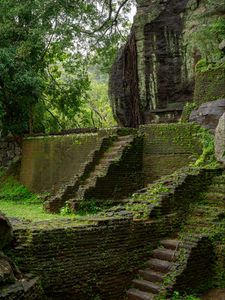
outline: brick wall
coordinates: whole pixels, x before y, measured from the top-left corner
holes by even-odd
[[[198,138],[196,137],[199,127],[192,124],[156,124],[154,125],[146,125],[140,127],[140,131],[144,133],[145,137],[144,139],[143,162],[143,170],[145,177],[145,184],[150,183],[156,180],[162,176],[171,174],[180,168],[187,165],[191,162],[195,161],[201,152],[201,149]]]
[[[166,220],[167,228],[163,227],[160,221],[150,222],[143,222],[145,221],[134,222],[128,219],[121,220],[106,220],[100,221],[95,225],[85,225],[73,224],[73,221],[52,221],[49,223],[42,222],[38,224],[14,225],[14,231],[16,238],[17,246],[11,253],[21,270],[25,272],[29,271],[41,277],[42,285],[47,296],[55,299],[71,299],[87,300],[94,299],[99,294],[100,299],[115,300],[121,299],[138,268],[149,258],[151,249],[155,247],[160,238],[168,234],[173,227],[169,219]]]

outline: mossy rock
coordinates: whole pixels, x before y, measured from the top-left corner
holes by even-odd
[[[6,246],[9,244],[12,239],[12,228],[9,221],[6,217],[5,215],[0,212],[0,251]]]

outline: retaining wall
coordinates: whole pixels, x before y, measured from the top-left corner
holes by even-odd
[[[201,152],[201,147],[199,139],[196,135],[199,129],[197,125],[186,123],[188,124],[162,124],[141,126],[140,131],[144,133],[145,137],[144,139],[143,160],[143,171],[145,179],[145,184],[150,183],[158,179],[162,176],[171,174],[180,168],[187,165],[191,162],[195,161]]]
[[[62,136],[52,136],[32,137],[24,139],[22,154],[22,163],[20,175],[20,181],[32,191],[37,192],[46,192],[55,191],[79,172],[81,165],[85,163],[87,157],[97,146],[103,136],[108,136],[115,134],[123,135],[132,133],[132,129],[125,129],[103,130],[97,133],[85,134],[74,134]],[[141,151],[136,155],[141,155],[143,160],[143,170],[145,179],[145,183],[150,183],[164,175],[171,174],[176,170],[188,164],[196,159],[201,151],[199,144],[198,138],[195,136],[199,127],[192,124],[159,124],[155,125],[140,126],[139,132],[144,134],[144,138],[143,157]]]

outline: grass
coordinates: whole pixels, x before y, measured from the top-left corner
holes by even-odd
[[[9,217],[14,217],[19,218],[36,221],[41,220],[61,219],[70,218],[75,218],[75,214],[71,215],[65,216],[58,214],[50,214],[44,211],[42,204],[42,201],[40,195],[35,194],[29,191],[26,187],[22,185],[16,180],[12,177],[5,176],[4,172],[0,170],[0,211],[7,215]]]
[[[58,214],[50,214],[44,211],[42,205],[43,204],[37,204],[17,203],[13,201],[5,200],[0,200],[0,211],[1,211],[9,217],[15,217],[17,218],[35,221],[44,220],[59,219],[59,218],[63,219],[73,217],[76,215],[67,216],[63,216]]]

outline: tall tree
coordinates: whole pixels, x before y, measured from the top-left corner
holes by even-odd
[[[128,28],[127,15],[133,1],[97,0],[93,1],[85,0],[1,0],[0,5],[0,116],[3,133],[11,132],[17,134],[32,131],[34,124],[35,111],[42,103],[47,111],[54,116],[54,110],[59,110],[66,115],[73,114],[79,110],[79,105],[85,97],[85,92],[89,86],[89,82],[85,68],[90,57],[99,62],[99,55],[105,63],[104,67],[107,68],[117,47],[122,39],[122,33]]]

